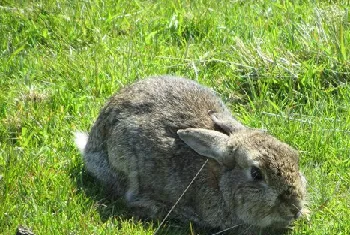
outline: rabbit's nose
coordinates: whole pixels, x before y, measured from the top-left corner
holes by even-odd
[[[288,207],[289,207],[289,210],[294,219],[296,219],[300,217],[302,215],[301,208],[299,201],[292,197],[291,196],[290,194],[284,193],[279,196],[279,200],[283,203]]]

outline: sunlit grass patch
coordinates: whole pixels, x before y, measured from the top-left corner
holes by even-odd
[[[308,181],[310,218],[297,221],[294,228],[288,234],[350,234],[350,226],[345,222],[350,220],[350,172],[350,128],[349,45],[350,38],[348,4],[308,1],[170,1],[96,1],[8,1],[0,4],[0,226],[0,234],[14,234],[17,227],[22,224],[30,228],[37,234],[152,234],[161,221],[138,221],[121,201],[107,200],[102,190],[84,170],[82,160],[72,141],[72,131],[88,131],[104,103],[114,92],[140,78],[158,74],[175,74],[188,77],[213,88],[228,104],[235,116],[246,125],[266,130],[301,151],[300,166]],[[207,234],[193,225],[169,221],[163,229],[163,234]]]

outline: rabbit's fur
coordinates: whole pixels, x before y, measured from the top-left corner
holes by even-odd
[[[86,169],[102,183],[111,188],[116,196],[124,197],[127,203],[133,210],[135,214],[142,217],[162,219],[172,207],[200,169],[206,159],[210,159],[172,213],[171,217],[186,221],[192,221],[202,226],[226,228],[242,224],[257,228],[286,226],[304,212],[305,180],[299,171],[297,151],[268,134],[262,131],[246,127],[234,119],[222,101],[212,90],[187,79],[169,76],[160,76],[141,80],[120,90],[108,102],[102,110],[90,133],[85,148],[84,135],[78,135],[77,142],[83,154]]]

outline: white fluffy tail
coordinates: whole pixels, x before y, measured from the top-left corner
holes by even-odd
[[[84,154],[86,145],[88,141],[88,134],[84,132],[82,132],[78,131],[74,133],[75,139],[75,143],[77,147],[81,153],[82,154]]]

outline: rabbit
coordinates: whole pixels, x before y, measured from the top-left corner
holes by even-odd
[[[264,131],[247,127],[235,119],[224,103],[213,90],[189,79],[168,75],[145,78],[123,88],[112,97],[102,109],[89,134],[77,133],[76,142],[82,154],[86,170],[91,174],[103,185],[112,189],[114,196],[124,198],[127,205],[137,217],[153,219],[163,219],[198,172],[197,177],[171,213],[171,217],[183,221],[190,221],[204,227],[225,229],[237,226],[258,230],[265,228],[281,228],[289,226],[294,220],[307,213],[305,200],[306,194],[306,179],[299,170],[297,151]],[[199,171],[208,158],[207,164]]]

